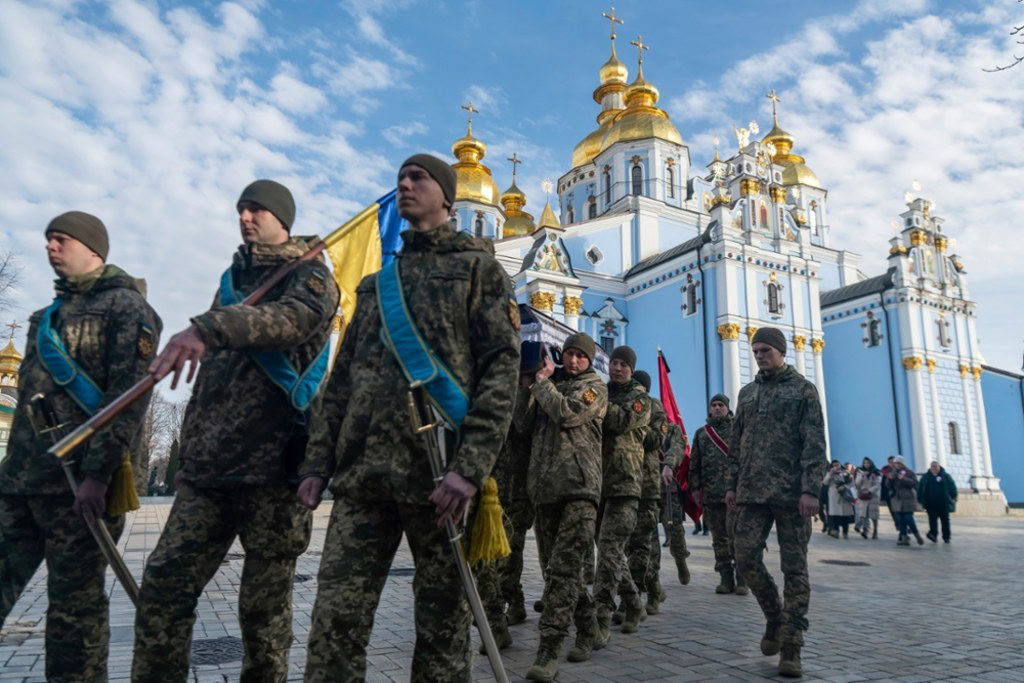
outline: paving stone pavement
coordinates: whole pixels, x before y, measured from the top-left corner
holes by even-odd
[[[829,538],[815,530],[809,552],[812,592],[802,680],[841,683],[868,681],[995,683],[1024,681],[1024,601],[1017,576],[1024,561],[1024,517],[990,519],[953,516],[953,543],[898,548],[892,524],[883,520],[879,540]],[[758,645],[764,622],[753,596],[716,595],[710,537],[688,535],[692,581],[687,587],[679,585],[668,549],[664,549],[661,581],[668,595],[660,613],[647,619],[635,635],[614,632],[610,645],[583,664],[562,662],[558,682],[681,681],[749,681],[775,678],[776,657],[762,657]],[[368,682],[408,681],[413,646],[411,554],[403,542],[382,597],[369,647]],[[0,630],[0,683],[44,681],[43,638],[46,605],[45,570],[40,570]],[[240,636],[236,610],[242,548],[237,544],[200,600],[194,638],[200,640]],[[328,502],[316,512],[313,539],[296,571],[305,578],[294,585],[294,642],[289,680],[301,680],[317,573],[330,507]],[[145,499],[142,509],[130,515],[120,546],[137,579],[169,513],[170,499]],[[126,595],[108,571],[111,606],[110,681],[127,681],[130,671],[134,610]],[[531,611],[527,622],[512,628],[515,644],[502,654],[511,680],[520,681],[534,658],[538,640],[536,614]],[[192,682],[238,681],[241,662],[237,661],[193,666]],[[528,605],[541,596],[542,582],[531,535],[524,579]],[[492,680],[486,657],[474,653],[474,681]],[[776,542],[770,539],[767,563],[781,587]],[[865,562],[867,566],[832,565],[829,560]],[[480,641],[473,633],[473,653]]]

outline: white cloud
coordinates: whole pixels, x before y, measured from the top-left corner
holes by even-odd
[[[468,87],[464,94],[464,99],[471,100],[475,108],[481,109],[482,112],[489,110],[494,112],[503,104],[507,101],[506,97],[503,90],[500,86],[483,86],[474,84]]]
[[[272,102],[285,111],[298,114],[310,114],[318,111],[326,105],[327,101],[323,92],[319,89],[306,83],[300,79],[289,70],[283,70],[273,77],[270,84],[271,90],[269,97]]]
[[[414,121],[409,123],[391,126],[383,130],[381,134],[389,142],[396,147],[405,147],[408,143],[408,138],[417,135],[422,135],[428,132],[428,127],[423,123],[418,121]]]

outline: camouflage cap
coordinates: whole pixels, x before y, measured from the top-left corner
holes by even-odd
[[[592,338],[587,334],[583,332],[579,332],[568,337],[563,344],[562,349],[563,353],[570,348],[576,348],[582,352],[587,356],[592,364],[596,353],[596,344]]]
[[[243,202],[252,202],[265,208],[281,221],[286,230],[290,231],[295,218],[296,209],[293,197],[287,187],[273,180],[261,179],[250,183],[242,192],[236,203],[236,207]]]

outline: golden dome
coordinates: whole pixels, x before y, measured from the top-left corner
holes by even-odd
[[[779,100],[773,90],[768,97],[773,102],[773,127],[761,140],[762,144],[772,144],[775,148],[775,153],[772,157],[772,161],[784,167],[782,178],[783,185],[796,185],[800,184],[822,189],[820,182],[811,169],[806,164],[803,156],[791,153],[796,139],[779,126],[777,114],[777,104]]]
[[[513,179],[512,185],[501,195],[501,203],[505,211],[506,219],[503,229],[503,237],[509,237],[529,234],[535,230],[535,226],[532,215],[522,210],[526,203],[526,195],[518,187]]]
[[[665,111],[656,106],[660,93],[655,86],[643,79],[642,60],[639,64],[636,80],[628,86],[626,93],[626,109],[618,113],[603,138],[599,153],[619,142],[640,139],[656,138],[679,144],[684,144],[681,136]]]
[[[789,155],[797,157],[801,160],[784,166],[782,177],[782,181],[784,185],[795,185],[800,184],[822,189],[822,185],[812,170],[803,162],[803,158],[796,155]]]
[[[592,162],[602,149],[602,142],[610,126],[612,118],[608,120],[593,131],[577,144],[572,153],[572,168],[575,169]]]
[[[547,228],[562,229],[558,219],[555,215],[548,201],[546,203],[538,223],[538,228]]]
[[[12,337],[8,342],[6,346],[0,353],[0,377],[10,376],[16,379],[19,371],[22,356],[15,348]]]
[[[488,167],[479,162],[486,154],[486,145],[472,135],[471,120],[467,126],[467,134],[452,144],[452,153],[459,161],[451,165],[455,169],[457,178],[455,201],[465,200],[498,206],[499,192]]]
[[[600,83],[602,86],[612,84],[619,84],[626,85],[628,77],[628,70],[624,63],[619,60],[616,54],[614,40],[611,45],[611,54],[609,60],[600,68]]]

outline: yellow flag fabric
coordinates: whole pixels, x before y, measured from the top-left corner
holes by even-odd
[[[381,270],[382,248],[376,205],[372,205],[370,210],[365,210],[346,226],[344,231],[328,243],[327,252],[333,267],[334,276],[340,291],[341,325],[341,337],[344,332],[354,313],[356,304],[356,289],[359,283],[364,277]]]

